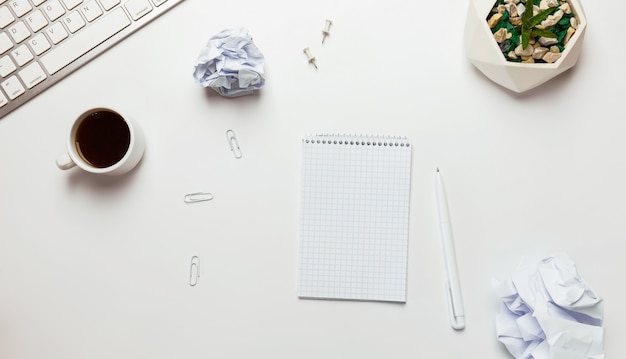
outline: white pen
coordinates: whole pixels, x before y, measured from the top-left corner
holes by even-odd
[[[446,291],[450,307],[450,321],[452,328],[459,330],[465,328],[465,317],[455,254],[451,224],[446,195],[441,174],[437,167],[436,176],[436,193],[440,231],[446,274]]]

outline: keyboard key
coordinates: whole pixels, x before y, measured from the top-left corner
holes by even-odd
[[[50,38],[51,41],[55,44],[57,44],[69,36],[67,32],[61,23],[55,23],[55,24],[48,28],[47,28],[45,32],[47,33]]]
[[[11,52],[11,54],[18,66],[22,66],[31,61],[34,57],[28,48],[25,44],[22,44]]]
[[[157,7],[166,2],[168,0],[153,0],[154,3]]]
[[[67,27],[69,31],[73,33],[77,31],[86,25],[86,23],[78,12],[79,11],[74,11],[71,13],[66,17],[63,20]]]
[[[4,95],[0,92],[0,107],[4,106],[9,103],[8,102],[8,101]]]
[[[8,31],[11,35],[14,41],[18,44],[20,43],[30,36],[31,33],[30,33],[25,24],[21,21],[19,21],[8,29]]]
[[[81,10],[87,21],[91,22],[101,16],[103,13],[101,9],[95,0],[92,0],[81,6]]]
[[[130,25],[130,21],[122,8],[118,8],[95,23],[79,32],[74,36],[41,58],[42,64],[49,74],[54,74],[64,67],[75,60],[107,39]]]
[[[0,34],[0,54],[3,54],[14,46],[8,35],[4,32],[3,32],[1,33]]]
[[[68,10],[71,10],[82,3],[82,0],[63,0],[63,2]]]
[[[12,100],[23,94],[26,91],[22,85],[15,75],[14,75],[0,84],[0,85],[5,91],[10,99]]]
[[[32,7],[28,1],[29,0],[13,0],[9,2],[9,3],[17,17],[20,17],[32,10]]]
[[[26,67],[18,73],[20,77],[25,84],[29,89],[33,87],[44,80],[46,76],[44,72],[39,63],[35,62]]]
[[[133,20],[137,20],[152,11],[152,7],[148,0],[128,0],[124,5],[129,12]]]
[[[41,11],[40,10],[36,10],[30,14],[26,17],[26,21],[30,28],[32,32],[36,32],[48,25],[48,23],[45,17]]]
[[[120,3],[120,0],[100,0],[100,2],[104,9],[108,11],[109,10]]]
[[[1,7],[0,8],[0,28],[4,28],[13,22],[15,19],[7,6],[3,6]]]
[[[28,40],[28,42],[35,53],[36,55],[40,55],[47,50],[50,49],[51,45],[46,38],[43,33],[40,33]]]
[[[45,0],[32,0],[33,4],[33,5],[38,6],[45,2]]]
[[[50,20],[51,21],[53,21],[65,14],[65,10],[61,4],[58,0],[49,0],[44,4],[43,9]]]
[[[9,56],[5,56],[1,58],[0,59],[0,76],[5,77],[12,73],[12,72],[16,70],[16,66],[15,65]]]

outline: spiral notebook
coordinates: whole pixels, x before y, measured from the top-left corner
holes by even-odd
[[[310,135],[302,138],[302,152],[300,234],[298,254],[298,297],[306,298],[406,302],[411,159],[411,148],[409,140],[403,137],[344,135]]]

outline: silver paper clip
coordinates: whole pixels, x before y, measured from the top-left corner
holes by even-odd
[[[198,279],[200,276],[200,272],[199,265],[200,261],[198,256],[194,256],[191,258],[190,271],[190,275],[189,284],[190,286],[194,286],[198,283]]]
[[[234,131],[230,129],[226,131],[227,142],[228,141],[230,148],[234,155],[236,159],[241,159],[242,157],[242,153],[237,139],[235,135]]]
[[[186,194],[184,197],[184,202],[187,203],[192,203],[206,201],[212,200],[214,198],[213,194],[206,192],[195,192],[197,193]]]

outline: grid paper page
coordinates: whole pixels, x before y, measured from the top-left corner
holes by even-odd
[[[371,136],[327,135],[316,135],[302,138],[302,179],[298,282],[298,296],[302,298],[314,298],[383,301],[406,302],[411,157],[409,139]]]

